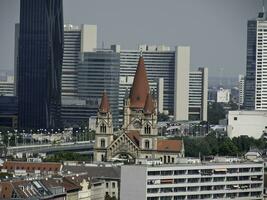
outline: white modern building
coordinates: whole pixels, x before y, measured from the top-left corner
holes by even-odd
[[[221,89],[217,90],[217,102],[220,103],[228,103],[230,101],[230,97],[231,91],[228,89],[219,88]]]
[[[211,162],[201,162],[203,163],[194,162],[182,164],[164,165],[126,165],[121,167],[121,183],[120,200],[134,200],[138,199],[147,200],[166,200],[211,199],[218,199],[223,200],[227,199],[250,200],[259,200],[263,199],[263,187],[264,165],[263,163],[258,163],[245,161],[241,162],[236,159],[224,159]]]
[[[14,80],[14,76],[6,76],[6,79],[1,81],[0,82],[0,96],[14,96],[15,91]]]
[[[245,79],[244,75],[239,75],[238,78],[238,87],[239,95],[239,99],[238,103],[239,101],[239,106],[242,106],[244,102],[244,91],[245,83]]]
[[[263,135],[263,133],[267,128],[267,111],[256,111],[243,110],[239,111],[229,111],[227,116],[228,120],[227,133],[230,138],[237,137],[242,135],[246,135],[250,137],[259,138]]]

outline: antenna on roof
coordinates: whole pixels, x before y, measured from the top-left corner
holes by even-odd
[[[262,0],[262,5],[263,13],[265,13],[265,0]]]
[[[142,55],[143,51],[141,47],[140,50],[140,57],[144,56]]]
[[[105,45],[103,40],[102,43],[102,49],[104,49]]]

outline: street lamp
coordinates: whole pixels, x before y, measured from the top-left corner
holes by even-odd
[[[76,138],[75,136],[76,140],[77,143],[78,140],[78,133],[77,135],[78,131],[76,129]]]

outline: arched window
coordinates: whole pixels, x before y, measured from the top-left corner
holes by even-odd
[[[144,128],[145,135],[146,134],[151,134],[151,127],[147,124]]]
[[[100,127],[100,132],[102,133],[106,133],[106,125],[105,124],[101,124]]]
[[[105,139],[101,139],[101,143],[100,141],[101,145],[100,143],[101,147],[101,148],[105,148]]]
[[[150,144],[149,140],[146,140],[145,143],[145,149],[149,149],[150,147],[150,146],[149,142]]]
[[[105,157],[103,153],[101,156],[101,161],[105,161]]]

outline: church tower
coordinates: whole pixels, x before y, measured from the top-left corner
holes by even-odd
[[[108,97],[105,91],[104,91],[99,109],[98,111],[96,123],[95,143],[94,150],[94,161],[100,162],[101,161],[106,161],[106,150],[109,145],[113,142],[113,131],[112,116],[109,105]]]
[[[156,101],[152,96],[150,91],[144,61],[144,57],[140,56],[133,83],[130,92],[129,97],[127,94],[124,101],[124,118],[123,129],[127,132],[134,131],[138,131],[140,135],[139,146],[142,151],[147,151],[147,153],[151,155],[151,151],[155,151],[157,148],[157,138],[158,134],[157,129],[157,105]]]

